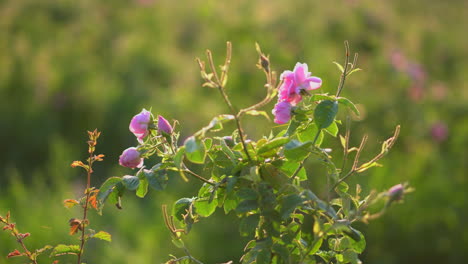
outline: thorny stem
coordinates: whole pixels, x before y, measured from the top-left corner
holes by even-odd
[[[89,168],[87,171],[87,180],[86,193],[86,197],[83,215],[82,226],[81,240],[80,249],[78,256],[77,264],[81,264],[81,258],[83,253],[85,241],[85,226],[87,222],[87,214],[89,202],[90,193],[91,177],[92,170],[93,156],[93,152],[90,151],[89,162],[88,161]]]
[[[20,234],[16,228],[17,227],[13,227],[11,230],[11,234],[15,237],[17,241],[21,246],[23,248],[24,252],[29,259],[33,264],[37,264],[37,260],[33,257],[31,253],[27,248],[23,241],[24,237],[20,237]],[[4,220],[4,219],[0,217],[1,222],[2,222],[7,225],[9,225],[10,224],[8,218],[9,218],[7,215],[7,220]]]

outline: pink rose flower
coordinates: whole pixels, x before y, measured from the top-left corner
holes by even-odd
[[[143,166],[144,159],[140,156],[140,154],[136,148],[134,147],[130,147],[123,151],[119,158],[119,164],[122,166],[132,168],[139,168]]]
[[[145,109],[143,109],[140,113],[134,116],[131,121],[129,127],[130,131],[136,136],[139,142],[141,142],[148,134],[148,126],[151,120],[151,113]]]
[[[297,63],[293,71],[285,71],[280,75],[280,79],[283,80],[283,83],[279,89],[279,101],[285,101],[290,102],[293,106],[302,101],[301,90],[307,90],[305,91],[314,90],[320,88],[322,84],[322,80],[318,77],[312,76],[310,72],[308,72],[308,68],[307,64],[303,63]]]
[[[173,129],[169,122],[163,117],[162,116],[158,116],[158,130],[165,133],[170,134],[172,133]]]
[[[278,124],[284,124],[288,122],[291,118],[291,110],[292,106],[290,102],[284,101],[280,102],[278,102],[275,106],[272,112],[275,117],[274,122]]]

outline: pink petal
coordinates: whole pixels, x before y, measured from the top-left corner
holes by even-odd
[[[308,68],[307,64],[303,63],[297,63],[294,69],[294,74],[296,83],[299,85],[305,82],[306,80],[306,79],[310,73],[308,73]]]

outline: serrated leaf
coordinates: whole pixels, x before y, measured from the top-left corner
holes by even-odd
[[[195,201],[195,206],[197,214],[203,217],[207,217],[214,213],[218,204],[218,200],[217,199],[213,199],[210,203],[209,199],[205,198],[204,199]]]
[[[312,142],[309,141],[307,142],[302,143],[296,140],[292,140],[284,146],[284,153],[285,157],[292,161],[302,161],[310,152],[310,147],[312,146]]]
[[[318,128],[320,129],[324,129],[331,125],[333,122],[337,114],[338,110],[338,102],[336,101],[329,100],[325,100],[321,102],[320,102],[315,109],[314,114],[314,121]]]
[[[144,198],[146,195],[148,191],[148,179],[147,181],[146,177],[142,177],[144,178],[140,179],[140,183],[136,191],[136,195],[141,198]]]
[[[235,209],[237,213],[243,213],[248,212],[254,210],[258,208],[258,204],[257,200],[242,200]]]
[[[289,142],[289,138],[287,137],[279,137],[281,138],[276,138],[261,146],[257,151],[257,152],[259,155],[270,151],[278,148]]]
[[[180,146],[182,147],[179,147],[175,155],[174,156],[174,166],[179,169],[181,169],[184,155],[185,153],[185,146]]]
[[[55,246],[50,255],[52,257],[68,254],[76,255],[79,254],[80,250],[80,246],[78,245],[68,245],[60,244],[56,246]]]
[[[238,191],[237,191],[236,195],[240,198],[244,200],[255,200],[258,198],[258,194],[255,190],[248,188],[243,188]]]
[[[148,181],[150,187],[151,187],[156,190],[161,191],[165,189],[167,185],[168,179],[167,173],[165,169],[161,169],[163,170],[155,170],[157,171],[149,170],[145,170],[144,173]]]
[[[172,214],[174,217],[180,221],[183,221],[183,214],[184,216],[187,212],[185,211],[187,211],[194,200],[193,198],[181,198],[175,202],[172,210]]]
[[[205,160],[206,154],[205,146],[201,140],[196,138],[192,136],[188,138],[187,139],[184,144],[185,148],[185,155],[190,162],[199,164],[203,164]]]
[[[323,238],[319,238],[319,239],[313,242],[314,243],[312,248],[311,249],[309,253],[309,255],[314,255],[320,248],[323,242]]]
[[[260,218],[261,217],[257,214],[253,214],[246,217],[242,218],[239,224],[239,231],[242,237],[243,236],[250,236],[254,234],[255,230],[258,225]]]
[[[76,200],[72,199],[67,199],[63,201],[65,207],[69,209],[70,208],[74,207],[74,206],[79,204],[80,203]]]
[[[133,191],[137,189],[140,183],[140,181],[138,177],[134,176],[127,175],[122,177],[122,182],[126,189]]]
[[[360,115],[359,111],[355,104],[351,101],[348,99],[344,97],[340,97],[336,99],[339,103],[344,105],[349,108],[358,116]]]
[[[324,130],[328,133],[334,137],[336,137],[338,134],[339,130],[338,126],[336,122],[332,122],[332,124]]]
[[[105,202],[108,198],[112,200],[111,196],[115,197],[114,189],[119,185],[123,188],[122,179],[121,177],[110,177],[103,183],[99,189],[99,194],[98,192],[97,198],[100,202],[101,205],[104,205]],[[122,190],[117,190],[119,194]],[[117,201],[110,201],[114,203]],[[114,193],[114,195],[110,194]]]
[[[285,197],[281,200],[281,208],[280,213],[281,217],[283,220],[287,219],[294,210],[303,203],[303,199],[298,195],[296,194],[292,194]]]
[[[92,238],[96,238],[106,241],[111,242],[112,238],[111,240],[111,234],[107,233],[109,232],[102,231],[100,231],[98,232],[92,236]]]

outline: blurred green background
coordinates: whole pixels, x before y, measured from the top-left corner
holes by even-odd
[[[30,248],[38,248],[44,244],[73,243],[77,238],[68,236],[68,219],[79,215],[78,211],[62,208],[62,199],[79,197],[85,180],[84,172],[70,167],[71,162],[86,155],[86,130],[97,128],[103,132],[97,150],[106,155],[106,160],[96,166],[93,184],[98,185],[108,177],[134,173],[118,166],[118,157],[125,148],[136,145],[135,137],[127,130],[131,117],[147,107],[171,120],[178,119],[182,125],[182,138],[186,137],[208,122],[213,115],[228,112],[216,91],[202,87],[195,59],[204,55],[205,48],[212,49],[218,62],[222,62],[226,40],[233,41],[233,60],[228,88],[233,101],[238,107],[250,105],[264,97],[264,75],[255,68],[256,59],[255,42],[260,43],[264,52],[269,53],[274,69],[280,72],[294,67],[296,61],[308,63],[313,74],[325,80],[321,91],[334,93],[340,76],[332,61],[343,61],[343,40],[349,40],[352,50],[359,53],[359,66],[365,71],[352,75],[342,95],[360,104],[362,115],[352,126],[352,143],[357,144],[364,133],[369,134],[367,156],[378,152],[380,143],[391,134],[396,124],[401,124],[402,134],[395,148],[383,161],[384,167],[372,170],[356,179],[367,189],[384,190],[399,182],[409,182],[417,191],[407,196],[405,204],[394,207],[383,217],[359,228],[365,231],[368,246],[362,257],[364,263],[461,263],[468,258],[468,167],[468,86],[466,80],[468,69],[468,1],[405,0],[385,1],[366,0],[328,1],[296,0],[226,1],[204,0],[176,1],[164,0],[102,1],[80,0],[2,0],[0,6],[0,216],[10,211],[20,230],[33,234],[26,241]],[[182,196],[194,196],[196,180],[186,185],[179,179],[171,179],[168,189],[163,192],[150,191],[149,197],[139,199],[130,194],[125,197],[121,211],[111,206],[106,207],[102,217],[91,213],[91,223],[95,229],[112,232],[113,243],[91,242],[84,258],[87,263],[160,263],[168,259],[168,254],[183,255],[171,242],[160,212],[162,203],[171,204]],[[202,220],[189,235],[188,245],[193,255],[207,263],[238,262],[245,240],[238,235],[235,219],[220,212],[217,217]],[[19,260],[6,260],[5,256],[19,245],[6,233],[0,233],[0,263],[24,263]],[[251,137],[256,138],[271,124],[258,118],[247,118],[244,122]],[[60,263],[72,263],[73,258],[63,257]],[[50,263],[46,256],[41,263]]]

